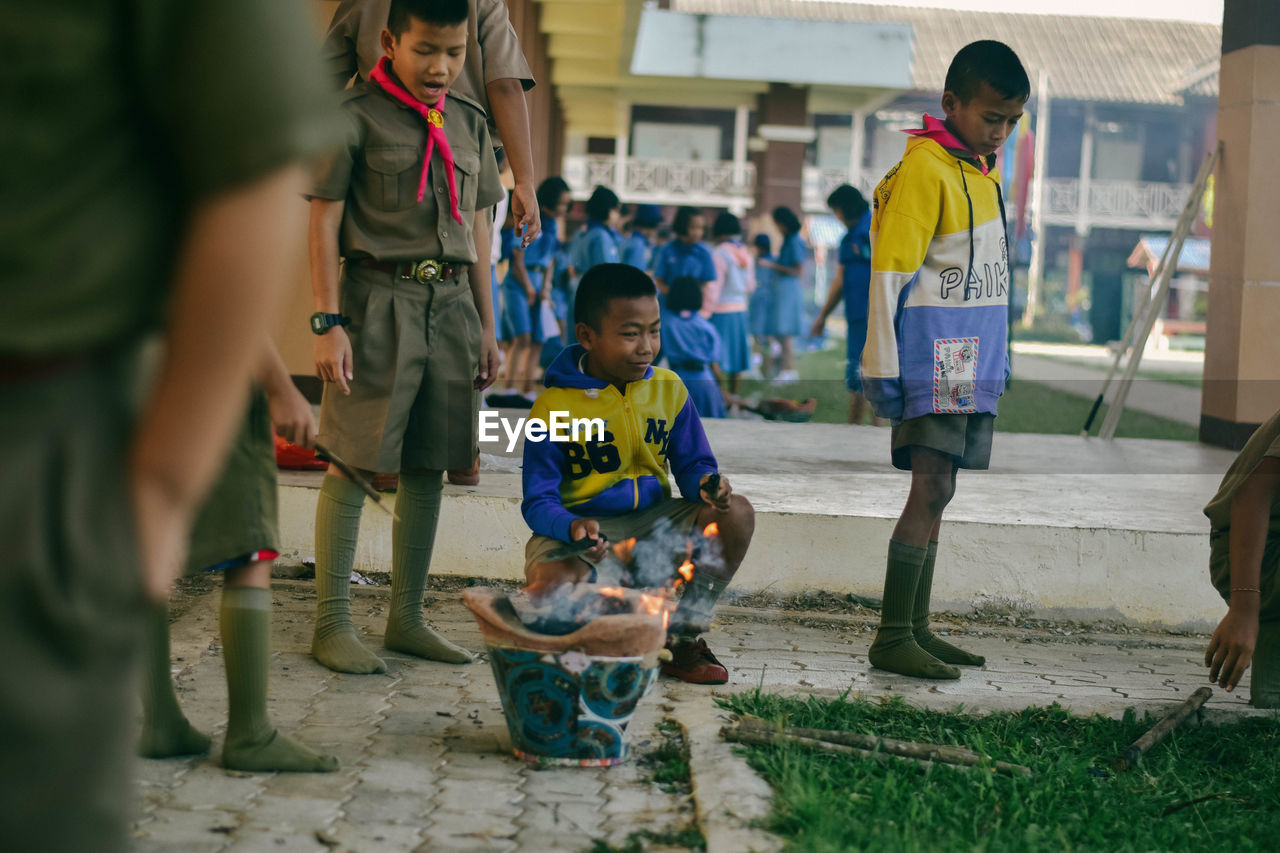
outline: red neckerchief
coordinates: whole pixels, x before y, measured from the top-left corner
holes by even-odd
[[[931,139],[946,149],[963,151],[970,155],[980,170],[984,175],[988,173],[990,166],[985,158],[981,157],[974,152],[947,127],[945,122],[928,114],[924,114],[924,127],[904,130],[906,134]]]
[[[377,83],[392,97],[419,113],[427,123],[428,133],[417,199],[420,203],[424,199],[433,149],[438,148],[445,171],[450,197],[451,217],[460,224],[464,223],[459,211],[453,157],[443,126],[443,115],[442,110],[447,92],[443,94],[435,106],[429,106],[415,98],[393,80],[388,73],[388,57],[381,57],[370,73],[370,78]]]

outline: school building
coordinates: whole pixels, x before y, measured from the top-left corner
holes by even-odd
[[[1215,193],[1221,223],[1229,199],[1247,209],[1266,203],[1229,161],[1234,144],[1255,174],[1272,171],[1246,120],[1267,110],[1275,18],[1267,0],[1225,0],[1225,27],[1185,22],[972,12],[802,0],[507,0],[509,16],[538,82],[528,98],[537,177],[561,173],[581,199],[598,183],[613,187],[626,203],[695,204],[752,215],[758,226],[770,208],[783,203],[809,215],[812,229],[824,231],[825,196],[846,180],[867,192],[900,155],[905,142],[901,129],[914,125],[925,110],[937,112],[947,64],[959,46],[983,37],[1007,41],[1021,56],[1033,81],[1026,125],[1002,156],[1018,263],[1027,264],[1036,253],[1045,284],[1042,304],[1060,312],[1081,311],[1084,292],[1096,341],[1119,338],[1130,289],[1142,278],[1140,240],[1169,233],[1181,210],[1202,158],[1220,136],[1228,144]],[[1207,363],[1226,377],[1270,378],[1261,365],[1280,363],[1280,344],[1245,347],[1242,339],[1280,340],[1252,328],[1261,314],[1241,308],[1239,289],[1244,254],[1264,251],[1260,239],[1245,250],[1243,229],[1230,248],[1231,294],[1221,296],[1219,355],[1210,339]],[[1250,395],[1206,390],[1208,433],[1231,445],[1280,400],[1280,392],[1253,383]],[[1188,298],[1174,300],[1194,323],[1204,321],[1205,293]],[[1184,275],[1187,286],[1204,290],[1221,273],[1200,270]],[[1223,80],[1232,103],[1219,103],[1219,70],[1230,58],[1235,81]],[[1030,178],[1032,154],[1047,165],[1038,186]],[[327,23],[337,3],[317,0],[318,19]],[[1216,235],[1213,265],[1224,267]],[[1224,115],[1240,119],[1219,127]]]

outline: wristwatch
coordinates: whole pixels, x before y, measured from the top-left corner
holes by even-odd
[[[350,318],[340,314],[317,312],[311,315],[309,319],[311,331],[317,335],[323,335],[331,328],[335,326],[347,326],[351,322]]]

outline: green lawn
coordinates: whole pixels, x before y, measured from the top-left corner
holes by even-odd
[[[753,692],[723,700],[731,710],[803,727],[844,730],[908,740],[965,746],[990,757],[1031,767],[1031,778],[1000,776],[978,768],[966,770],[893,761],[884,764],[792,745],[744,747],[750,763],[774,787],[774,808],[765,825],[786,839],[790,851],[1101,851],[1268,850],[1280,839],[1280,728],[1274,720],[1254,719],[1220,727],[1196,726],[1179,730],[1149,752],[1138,768],[1117,776],[1108,769],[1111,760],[1155,721],[1134,719],[1076,718],[1057,706],[980,717],[919,711],[897,700],[883,706],[861,701],[789,699]]]
[[[1084,423],[1094,400],[1036,383],[1017,381],[1017,377],[1000,401],[996,429],[1003,432],[1065,434],[1077,434]],[[828,423],[846,423],[849,396],[844,384],[844,349],[842,344],[838,348],[803,354],[796,360],[801,380],[793,384],[774,386],[758,381],[743,381],[741,392],[746,397],[771,397],[784,396],[796,399],[815,398],[819,401],[813,421]],[[1118,437],[1196,441],[1198,436],[1195,427],[1128,409],[1122,417],[1116,433]],[[1095,433],[1106,411],[1104,406],[1095,419],[1093,429]]]

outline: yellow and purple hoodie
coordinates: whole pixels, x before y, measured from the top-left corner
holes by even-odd
[[[569,542],[571,524],[576,518],[614,516],[646,508],[672,495],[667,475],[668,464],[682,497],[698,501],[701,477],[718,469],[699,417],[680,378],[673,371],[650,367],[642,380],[628,383],[623,393],[613,385],[585,374],[581,368],[584,349],[575,343],[561,351],[546,373],[547,388],[536,400],[528,417],[550,423],[553,413],[566,413],[574,419],[604,419],[604,440],[589,440],[585,430],[578,435],[581,440],[524,442],[522,514],[533,532]]]
[[[926,115],[924,129],[912,132],[901,162],[890,170],[875,190],[871,229],[872,251],[868,336],[862,359],[863,390],[879,415],[897,422],[927,414],[994,413],[1008,377],[1007,308],[1010,281],[1004,208],[998,172],[972,152],[937,119]]]

